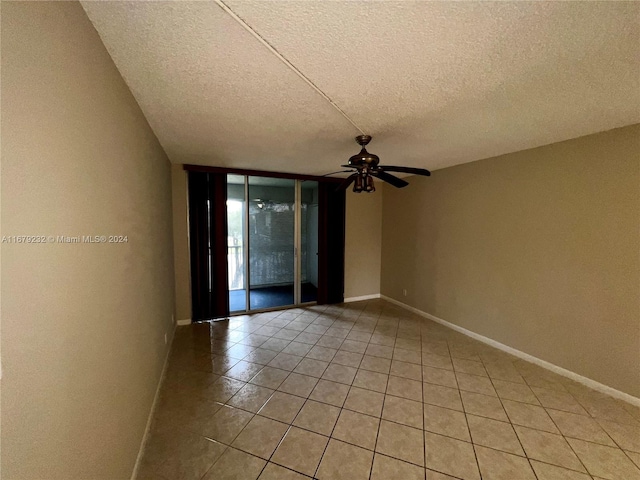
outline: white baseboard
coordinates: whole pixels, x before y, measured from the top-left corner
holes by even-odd
[[[588,387],[629,403],[633,405],[640,406],[640,399],[624,392],[620,391],[594,380],[558,366],[521,351],[508,346],[489,338],[471,331],[413,307],[385,295],[380,295],[381,298],[451,329],[505,352],[549,370],[555,373],[571,379]]]
[[[189,325],[193,322],[192,321],[189,317],[188,319],[185,319],[177,320],[176,324],[179,326],[184,326]]]
[[[162,371],[156,390],[147,422],[145,430],[140,446],[132,474],[131,480],[136,480],[141,461],[143,457],[146,443],[152,423],[162,385],[163,385],[170,355],[172,348],[173,340],[175,337],[175,326],[174,328],[169,346],[164,362]]]
[[[344,298],[344,303],[347,303],[361,301],[373,299],[381,298],[381,296],[378,292],[377,294],[373,294],[361,296]]]

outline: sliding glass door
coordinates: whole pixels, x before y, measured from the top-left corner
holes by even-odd
[[[295,282],[296,278],[295,257],[295,222],[296,188],[295,180],[249,176],[248,181],[249,213],[248,217],[249,269],[249,300],[250,310],[258,310],[295,304]]]
[[[245,176],[227,174],[227,255],[229,308],[231,312],[247,310],[246,273],[246,257],[247,253],[246,226]]]
[[[318,273],[318,183],[314,182],[268,177],[233,175],[229,174],[227,178],[227,219],[228,241],[229,303],[231,312],[253,311],[300,304],[317,300]]]
[[[300,253],[300,292],[299,297],[301,303],[313,302],[317,301],[318,283],[319,225],[318,182],[314,181],[299,181],[300,191],[300,218],[299,222],[300,226],[300,245],[298,250]]]

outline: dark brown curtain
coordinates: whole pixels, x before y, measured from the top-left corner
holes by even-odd
[[[336,183],[319,182],[319,232],[318,273],[318,304],[328,304],[344,302],[344,268],[345,220],[345,190],[336,191]]]
[[[227,259],[227,228],[226,207],[227,187],[225,174],[210,173],[190,171],[188,175],[189,199],[189,215],[192,299],[192,316],[194,321],[224,317],[229,314]]]

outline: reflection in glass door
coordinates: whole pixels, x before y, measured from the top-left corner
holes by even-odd
[[[296,185],[295,180],[264,177],[249,176],[248,180],[249,230],[248,234],[249,242],[249,304],[251,310],[256,310],[290,305],[294,304],[296,266],[295,257],[295,221]]]
[[[245,225],[246,221],[245,182],[245,176],[228,174],[227,179],[227,254],[229,295],[229,306],[231,312],[247,310],[247,298],[245,274],[246,256]]]
[[[230,312],[254,311],[317,301],[318,271],[318,182],[267,177],[231,175],[227,175],[227,209],[229,292]]]

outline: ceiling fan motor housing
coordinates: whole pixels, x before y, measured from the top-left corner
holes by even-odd
[[[366,166],[373,169],[377,166],[379,162],[379,158],[377,155],[369,153],[364,147],[358,154],[351,156],[348,162],[348,165],[356,167],[361,167]]]
[[[375,169],[379,162],[379,158],[377,155],[369,153],[366,149],[365,146],[370,142],[372,137],[368,135],[362,135],[355,137],[356,142],[363,147],[358,154],[351,156],[348,162],[348,165],[358,168],[362,167],[366,167],[370,169]]]

